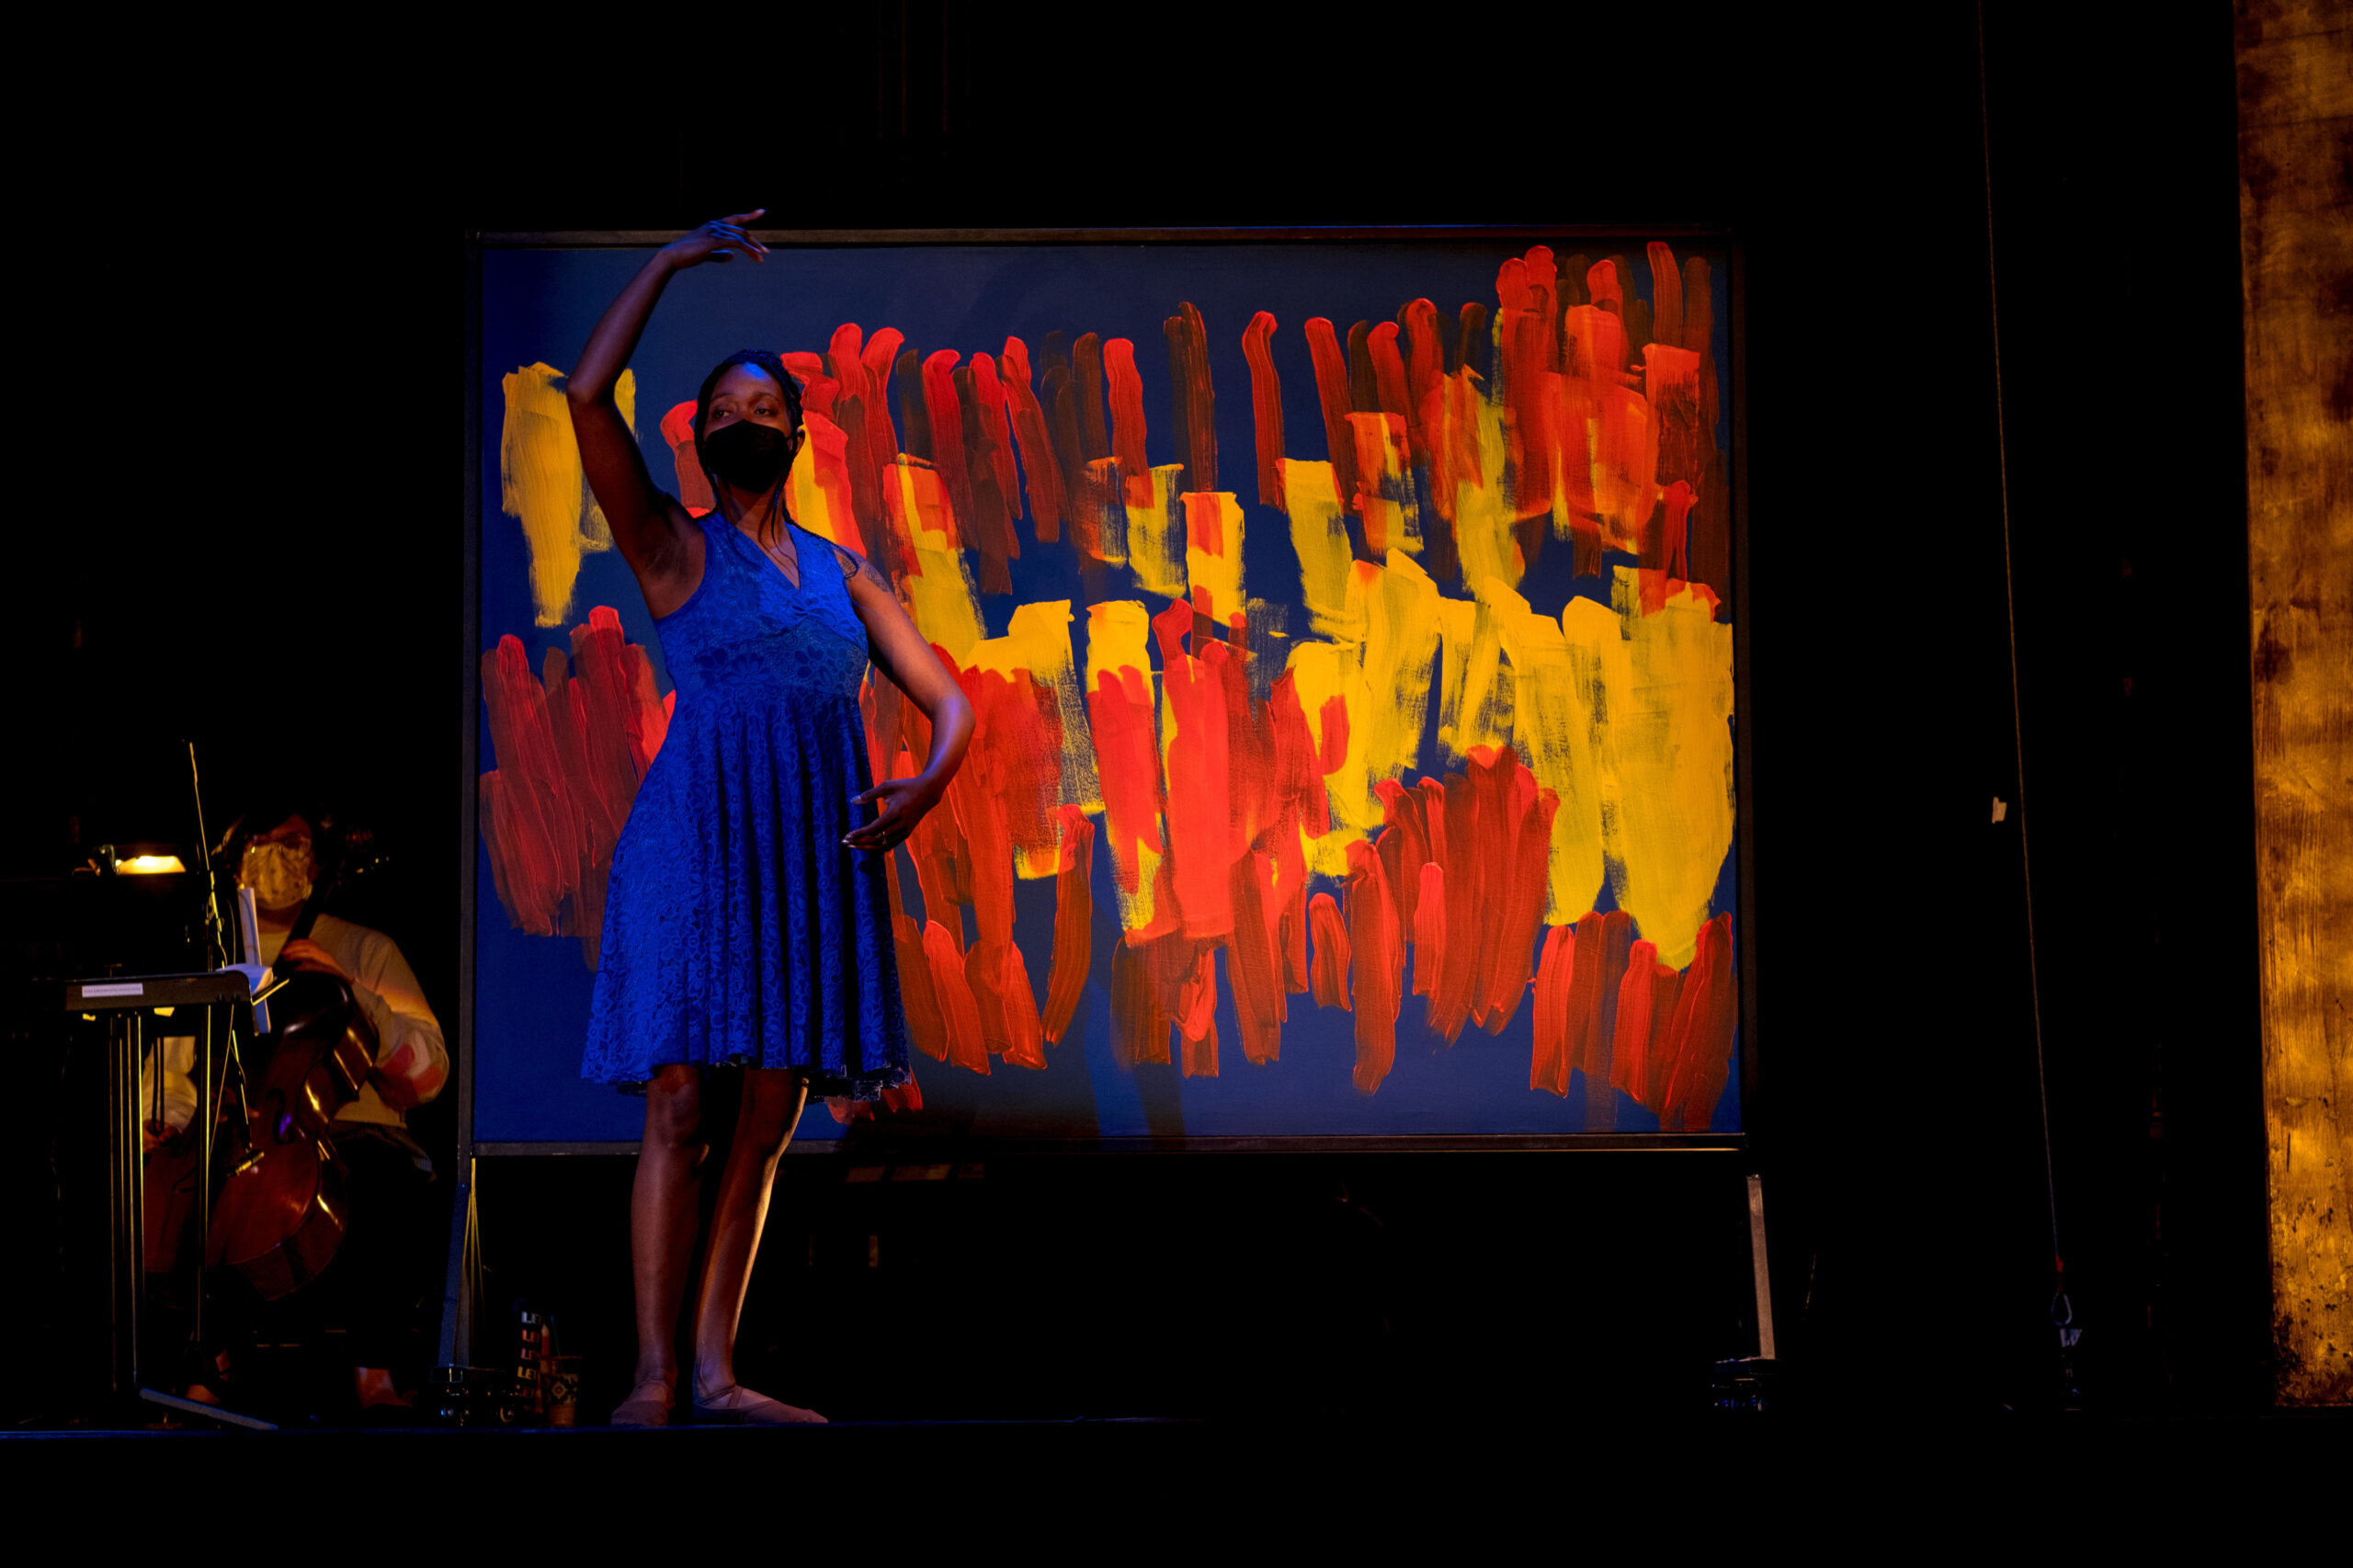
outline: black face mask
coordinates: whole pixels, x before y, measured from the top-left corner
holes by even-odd
[[[699,447],[704,463],[722,479],[738,489],[762,493],[773,486],[786,471],[793,453],[793,438],[780,428],[741,419],[703,437]]]

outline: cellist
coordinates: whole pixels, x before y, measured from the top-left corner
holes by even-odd
[[[362,1415],[391,1415],[414,1403],[414,1387],[401,1388],[407,1334],[416,1303],[436,1282],[444,1247],[431,1159],[406,1131],[405,1112],[437,1097],[447,1081],[449,1061],[440,1028],[397,943],[382,932],[322,913],[306,939],[290,934],[321,875],[313,826],[321,811],[265,800],[239,818],[226,840],[237,883],[255,892],[260,939],[257,961],[343,979],[380,1040],[375,1066],[357,1098],[340,1108],[334,1122],[334,1148],[347,1169],[347,1231],[328,1270],[303,1292],[321,1320],[341,1322],[351,1351],[354,1399]],[[188,1121],[196,1105],[195,1086],[185,1078],[194,1055],[192,1037],[159,1040],[163,1069],[142,1074],[142,1100],[161,1083],[162,1116],[147,1108],[150,1151]],[[199,1377],[189,1386],[189,1396],[211,1401],[215,1391]]]

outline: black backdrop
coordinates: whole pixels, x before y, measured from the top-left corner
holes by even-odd
[[[2088,1397],[2114,1407],[2246,1403],[2267,1393],[2268,1326],[2254,963],[2232,59],[2228,12],[2163,27],[2131,6],[1992,6],[1982,121],[1977,17],[1961,5],[1720,19],[1696,8],[1514,13],[1511,32],[1130,11],[1067,29],[946,0],[814,13],[682,20],[675,55],[517,39],[420,71],[323,76],[320,95],[169,93],[117,106],[152,176],[130,210],[63,243],[131,249],[122,339],[61,347],[44,396],[97,381],[106,415],[64,423],[168,449],[153,483],[63,528],[64,591],[21,607],[37,645],[27,734],[59,738],[18,779],[6,874],[55,876],[85,844],[179,834],[174,734],[205,746],[220,802],[280,767],[332,787],[397,855],[370,915],[400,937],[446,1019],[456,1017],[460,711],[461,243],[465,230],[673,228],[756,204],[807,227],[1699,221],[1729,226],[1747,245],[1751,513],[1761,541],[1802,527],[1811,550],[1761,549],[1753,579],[1756,925],[1765,1160],[1784,1348],[1828,1399],[1914,1391],[1972,1407],[2056,1398],[2048,1217],[2017,824],[1989,825],[1991,798],[2017,799],[1985,212],[1990,139],[2025,764],[2054,1166]],[[1387,1270],[1437,1269],[1499,1314],[1576,1294],[1655,1300],[1688,1272],[1673,1244],[1631,1226],[1569,1293],[1545,1263],[1560,1207],[1605,1203],[1608,1178],[1526,1162],[1483,1165],[1473,1197],[1409,1166],[1173,1168],[1131,1215],[1258,1203],[1265,1234],[1343,1212],[1323,1257],[1388,1233]],[[1939,629],[1932,652],[1824,681],[1856,606],[1826,612],[1824,585],[1842,579]],[[1442,1377],[1475,1312],[1392,1312],[1379,1329],[1405,1369]],[[1132,1267],[1248,1272],[1199,1220],[1157,1230]],[[1035,1174],[994,1186],[997,1233],[1080,1223]],[[1808,424],[1833,403],[1857,436],[1827,491],[1806,456]],[[1967,1137],[1909,1111],[1958,1071],[1978,1112]],[[1901,937],[1825,950],[1862,904],[1900,916]],[[1860,760],[1856,711],[1932,714]],[[143,231],[179,236],[194,268],[160,278],[139,257]],[[1735,1353],[1716,1302],[1667,1355]],[[541,1211],[620,1212],[585,1171]],[[1563,1390],[1642,1398],[1637,1370]],[[448,1101],[419,1117],[429,1142],[450,1137]],[[1457,137],[1499,151],[1456,167]],[[732,86],[713,61],[764,62]],[[73,446],[95,473],[117,448]]]

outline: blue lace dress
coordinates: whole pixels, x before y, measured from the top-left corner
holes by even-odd
[[[869,659],[867,638],[830,546],[793,525],[801,580],[798,588],[738,529],[716,517],[704,519],[705,566],[698,590],[657,627],[677,700],[664,744],[642,783],[614,852],[583,1076],[636,1090],[663,1064],[685,1062],[801,1069],[814,1094],[870,1098],[909,1078],[884,862],[877,853],[845,848],[839,841],[870,811],[852,802],[871,782],[857,693]]]

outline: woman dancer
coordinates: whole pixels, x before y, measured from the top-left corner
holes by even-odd
[[[583,1076],[644,1089],[647,1117],[631,1209],[638,1349],[635,1384],[614,1425],[666,1426],[677,1396],[676,1322],[699,1238],[706,1250],[694,1305],[692,1404],[697,1420],[785,1423],[824,1418],[736,1385],[733,1344],[778,1160],[811,1094],[870,1097],[909,1077],[882,859],[942,798],[973,728],[971,707],[873,564],[794,525],[783,505],[784,480],[803,437],[797,385],[773,353],[737,352],[710,372],[698,395],[694,440],[719,508],[699,521],[653,483],[612,392],[671,276],[693,266],[767,254],[745,229],[764,210],[710,222],[656,253],[603,314],[569,381],[569,405],[588,482],[654,618],[677,699],[666,738],[641,789],[614,855]],[[869,659],[931,720],[931,756],[917,778],[872,783],[857,695]],[[707,1239],[698,1237],[699,1187],[713,1142],[725,1143]],[[736,1098],[732,1134],[705,1122],[706,1099]],[[740,1096],[710,1096],[713,1072],[740,1070]],[[859,804],[881,806],[873,822],[858,822]]]

